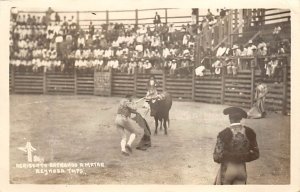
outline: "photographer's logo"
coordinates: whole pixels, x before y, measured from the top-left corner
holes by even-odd
[[[44,158],[34,155],[33,154],[34,150],[35,151],[37,150],[30,144],[32,143],[28,141],[25,146],[26,147],[19,147],[18,149],[26,153],[27,153],[27,161],[30,162],[38,162],[42,163],[44,162]]]

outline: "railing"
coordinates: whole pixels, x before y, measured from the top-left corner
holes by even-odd
[[[172,76],[162,71],[156,71],[151,74],[155,76],[159,83],[158,92],[165,91],[170,92],[175,100],[199,101],[201,102],[223,104],[242,107],[246,108],[250,108],[254,102],[255,84],[257,79],[261,78],[260,72],[256,68],[258,64],[257,61],[260,57],[248,57],[246,58],[234,58],[237,59],[249,59],[253,60],[252,64],[248,70],[239,70],[236,76],[226,75],[224,67],[222,74],[218,76],[209,75],[201,77],[197,77],[193,74],[185,76]],[[68,74],[48,72],[42,73],[23,72],[23,73],[10,69],[10,92],[21,94],[81,94],[94,95],[94,76],[93,72],[87,73],[80,73],[76,72]],[[290,60],[289,55],[283,55],[279,57],[287,58],[287,63],[282,66],[282,82],[278,84],[274,84],[274,82],[267,82],[269,89],[269,93],[266,99],[266,105],[269,110],[280,111],[287,113],[290,109]],[[150,74],[128,74],[126,73],[112,72],[111,84],[112,96],[123,96],[128,93],[133,93],[138,97],[143,97],[146,93],[146,87]]]

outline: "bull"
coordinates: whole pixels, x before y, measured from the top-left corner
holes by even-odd
[[[160,95],[162,97],[158,98],[150,99],[148,102],[150,106],[150,116],[153,116],[155,120],[155,130],[154,134],[157,135],[158,121],[160,121],[160,130],[162,130],[162,123],[164,127],[164,134],[167,135],[167,121],[168,123],[168,128],[170,124],[169,115],[169,110],[171,109],[172,103],[172,98],[171,94],[165,92]]]

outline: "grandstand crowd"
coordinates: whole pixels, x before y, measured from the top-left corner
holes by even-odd
[[[219,16],[215,16],[208,10],[207,16],[197,25],[188,23],[180,28],[176,28],[171,24],[161,23],[159,15],[155,14],[154,27],[147,25],[134,25],[118,23],[103,24],[97,30],[91,21],[87,30],[82,29],[78,24],[74,16],[61,18],[59,14],[50,8],[45,13],[43,16],[39,15],[21,13],[14,7],[11,12],[10,43],[10,66],[15,66],[16,70],[23,72],[29,71],[34,72],[52,71],[69,72],[76,70],[83,73],[95,71],[116,71],[130,74],[139,73],[148,73],[154,69],[163,69],[172,75],[181,74],[187,75],[192,73],[193,68],[197,67],[196,74],[200,76],[207,74],[219,75],[223,69],[229,74],[235,75],[239,70],[248,68],[253,64],[254,59],[247,59],[246,57],[258,56],[258,68],[261,70],[262,76],[272,78],[280,77],[281,67],[285,61],[276,55],[281,54],[290,53],[290,41],[285,39],[281,39],[280,35],[281,30],[280,25],[273,30],[274,41],[267,42],[261,37],[249,41],[246,46],[235,44],[232,47],[223,43],[214,53],[210,50],[204,50],[200,48],[200,54],[202,59],[200,65],[195,63],[194,59],[195,53],[195,41],[197,34],[201,32],[202,28],[207,25],[212,26],[216,23],[218,18],[221,19],[226,16],[226,10],[221,10]]]

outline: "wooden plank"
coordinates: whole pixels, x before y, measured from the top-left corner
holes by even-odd
[[[25,86],[36,87],[43,86],[43,82],[38,82],[26,83],[22,83],[18,82],[20,83],[15,83],[15,86],[20,86],[18,87]]]
[[[221,85],[221,81],[200,81],[198,80],[194,83],[197,85]]]
[[[192,82],[166,82],[166,86],[176,86],[181,87],[192,86]]]
[[[37,80],[42,79],[43,79],[43,76],[15,76],[15,80],[24,80],[24,81],[28,80],[32,80],[39,79]]]
[[[94,85],[94,81],[77,81],[77,84],[89,84]]]
[[[95,84],[78,84],[77,86],[78,88],[85,87],[92,87],[93,89],[94,85]]]
[[[232,89],[228,89],[228,87],[225,91],[225,93],[241,93],[239,92],[243,93],[247,93],[251,94],[251,90],[247,89],[234,89],[236,88]]]
[[[113,78],[113,80],[118,79],[131,80],[135,79],[134,78],[131,74],[130,76],[113,76],[112,80]]]
[[[113,90],[120,90],[129,91],[133,91],[134,89],[134,87],[112,87]]]
[[[249,104],[251,103],[241,103],[235,102],[225,101],[224,104],[231,106],[241,107],[244,108],[249,109],[251,105]]]
[[[219,85],[203,85],[205,84],[201,85],[197,84],[195,86],[197,90],[197,88],[202,89],[219,89],[221,92],[221,84]]]
[[[127,80],[117,79],[119,80],[115,79],[111,82],[114,83],[127,84],[133,84],[134,81],[132,80],[133,81],[129,80]]]
[[[200,91],[199,89],[197,90],[196,88],[195,93],[207,93],[218,94],[222,95],[221,94],[220,90],[205,89],[201,89]]]
[[[15,93],[26,94],[41,94],[44,92],[41,90],[15,90]]]
[[[89,78],[85,78],[77,77],[77,81],[94,81],[94,77]]]
[[[195,98],[200,97],[204,97],[219,98],[220,99],[221,98],[221,94],[212,94],[206,93],[208,94],[204,93],[195,93]]]
[[[54,79],[74,79],[74,75],[47,75],[47,78]]]
[[[16,81],[15,79],[15,83],[25,84],[36,83],[43,83],[43,79],[39,80],[41,79],[31,80],[33,79],[27,80],[23,81],[25,80],[21,80],[17,79]]]
[[[249,89],[250,92],[251,90],[251,85],[249,84],[241,84],[229,83],[225,83],[225,88],[245,88]]]
[[[225,79],[225,83],[229,83],[234,82],[232,83],[246,84],[251,84],[251,80],[249,79],[250,80],[238,79]]]
[[[248,99],[238,98],[230,98],[226,97],[225,96],[224,101],[234,102],[239,103],[250,103],[252,102]]]
[[[69,82],[54,82],[56,83],[52,82],[48,82],[47,80],[47,85],[54,86],[71,86],[75,87],[74,82],[73,83]]]
[[[183,91],[188,90],[192,90],[192,87],[187,86],[185,87],[169,86],[167,84],[166,89],[167,90],[172,90],[176,91],[180,89],[181,90],[185,90]]]

